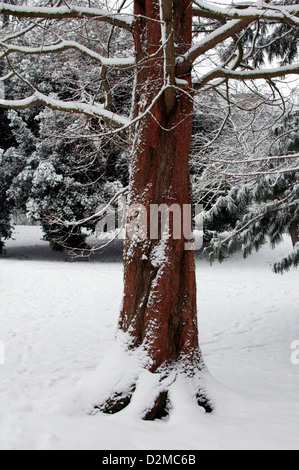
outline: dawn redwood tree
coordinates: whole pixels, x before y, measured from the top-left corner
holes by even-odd
[[[138,226],[140,213],[135,208],[140,203],[145,209],[147,224],[147,237],[143,237],[137,229],[125,242],[124,255],[124,297],[119,323],[119,336],[128,357],[137,361],[140,367],[129,368],[122,372],[126,379],[118,377],[107,393],[101,393],[99,384],[99,400],[93,405],[103,411],[111,413],[119,411],[129,404],[134,393],[143,386],[151,389],[142,404],[141,414],[144,419],[153,419],[165,415],[169,406],[169,389],[178,376],[183,376],[193,398],[209,412],[214,408],[203,382],[205,367],[199,345],[198,337],[194,251],[185,249],[188,236],[176,240],[173,223],[168,232],[161,232],[155,241],[150,236],[152,205],[184,208],[192,204],[189,171],[189,154],[191,141],[194,92],[204,92],[207,88],[221,86],[232,80],[248,81],[258,79],[272,80],[280,76],[299,73],[299,63],[263,69],[253,67],[256,53],[267,49],[267,43],[260,44],[257,40],[263,24],[263,35],[270,37],[273,25],[283,24],[288,27],[280,34],[291,34],[299,23],[299,6],[293,2],[269,1],[220,7],[219,5],[199,0],[135,0],[133,13],[105,10],[95,7],[58,2],[56,6],[14,6],[0,3],[0,14],[23,18],[23,26],[16,31],[8,32],[1,40],[1,58],[11,66],[11,72],[22,78],[13,59],[18,54],[51,54],[73,49],[92,58],[101,66],[103,85],[109,99],[99,103],[96,96],[90,97],[90,101],[65,101],[43,94],[34,83],[27,80],[28,95],[16,101],[0,100],[0,106],[17,110],[36,105],[44,105],[56,110],[82,114],[108,122],[122,130],[131,129],[130,179],[127,229]],[[129,57],[126,51],[112,56],[108,48],[100,54],[96,48],[92,49],[71,38],[64,39],[64,29],[70,33],[72,21],[82,21],[88,24],[88,20],[111,25],[110,45],[116,28],[132,33],[134,54]],[[109,70],[133,67],[135,75],[131,116],[115,113],[111,101],[112,90],[109,86]],[[21,39],[38,27],[43,27],[45,32],[43,44],[24,45]],[[208,71],[200,67],[206,59],[209,67]],[[152,379],[141,379],[141,370]]]

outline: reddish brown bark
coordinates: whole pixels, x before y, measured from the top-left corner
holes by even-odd
[[[299,234],[298,230],[296,226],[291,226],[290,229],[290,233],[292,241],[293,246],[295,246],[299,241]]]
[[[193,103],[191,85],[191,71],[186,75],[178,78],[186,80],[187,84],[184,90],[172,87],[167,89],[156,101],[149,112],[135,127],[131,166],[130,199],[129,204],[142,204],[146,209],[148,226],[147,230],[148,240],[127,239],[125,243],[124,262],[124,301],[119,323],[120,330],[130,333],[133,348],[143,345],[150,359],[148,368],[152,373],[172,367],[178,361],[192,374],[193,369],[197,370],[203,366],[198,340],[195,268],[194,251],[185,250],[185,238],[174,239],[172,232],[165,245],[165,259],[157,266],[152,260],[154,252],[160,240],[150,240],[150,206],[154,204],[170,206],[177,203],[182,209],[184,205],[192,203],[189,173],[189,156],[192,128]],[[173,0],[171,12],[166,11],[165,15],[173,12],[174,42],[177,46],[175,51],[169,43],[166,62],[164,58],[165,51],[161,47],[160,4],[155,0],[135,0],[135,12],[137,19],[134,33],[138,64],[135,94],[135,116],[140,116],[160,93],[165,81],[165,70],[168,75],[168,83],[175,79],[175,58],[186,52],[191,46],[191,28],[192,16],[190,0]],[[159,415],[165,403],[166,397],[164,391],[157,399],[153,409],[148,412],[147,418],[151,419]],[[119,402],[112,404],[110,408],[119,407]],[[127,398],[122,397],[123,402],[127,405]]]
[[[125,250],[125,291],[123,307],[120,320],[120,328],[125,331],[130,331],[136,346],[145,343],[152,359],[152,371],[170,361],[177,360],[182,353],[191,359],[198,350],[196,311],[196,290],[194,260],[194,252],[184,250],[185,239],[175,240],[171,236],[166,248],[166,262],[157,269],[152,265],[151,257],[157,241],[141,242],[136,244],[134,240],[127,240]],[[139,203],[146,207],[148,216],[148,239],[150,223],[149,217],[151,204],[178,204],[182,209],[184,204],[191,204],[191,197],[188,166],[192,127],[193,100],[186,92],[178,92],[172,104],[172,99],[164,93],[141,123],[137,124],[135,132],[138,139],[133,150],[130,201],[134,204]],[[135,14],[142,17],[135,25],[135,41],[139,66],[136,91],[136,115],[142,114],[146,108],[160,91],[163,85],[163,50],[161,50],[161,31],[159,2],[151,0],[135,2]],[[190,1],[174,1],[175,11],[176,38],[183,54],[191,45],[191,16]],[[190,74],[184,78],[190,85]]]

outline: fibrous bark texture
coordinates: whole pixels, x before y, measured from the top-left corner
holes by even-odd
[[[192,207],[191,191],[189,173],[189,160],[193,115],[193,103],[191,83],[191,70],[183,76],[178,75],[179,58],[190,48],[192,14],[190,0],[135,0],[136,22],[134,32],[137,61],[134,112],[135,117],[143,116],[135,125],[132,138],[130,195],[127,222],[127,234],[124,253],[124,299],[118,328],[131,337],[130,348],[143,348],[148,357],[147,369],[152,373],[161,373],[161,382],[178,363],[180,371],[189,376],[204,368],[198,341],[195,266],[194,251],[186,248],[186,239],[184,227],[184,209]],[[161,388],[151,408],[144,415],[145,420],[162,417],[167,413],[168,401],[167,390]],[[177,213],[169,212],[170,221],[166,231],[161,219],[154,238],[153,225],[158,219],[153,220],[153,207],[168,207],[177,208]],[[125,406],[128,400],[125,393],[104,405],[104,410],[110,412],[118,411],[121,403]],[[211,412],[211,407],[204,395],[198,390],[197,401]],[[142,207],[143,225],[140,229],[140,212],[138,206]],[[180,238],[175,232],[179,223],[181,230]]]

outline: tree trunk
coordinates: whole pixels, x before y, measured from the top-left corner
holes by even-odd
[[[298,229],[296,225],[292,225],[290,228],[290,233],[292,241],[293,247],[299,242],[299,234]]]
[[[137,71],[135,89],[135,117],[143,115],[150,105],[150,111],[135,126],[132,146],[129,206],[127,223],[129,227],[138,226],[139,204],[144,209],[145,233],[136,230],[126,238],[124,253],[124,298],[119,324],[119,330],[129,335],[129,349],[141,348],[147,356],[146,369],[152,373],[161,374],[161,381],[176,369],[190,378],[202,371],[204,367],[198,341],[195,266],[194,251],[185,249],[186,238],[174,236],[175,220],[170,223],[168,232],[161,229],[157,239],[151,239],[151,231],[153,227],[152,208],[162,205],[178,209],[178,213],[183,213],[183,209],[192,205],[189,171],[189,161],[193,116],[193,104],[191,84],[191,72],[181,77],[176,69],[176,59],[190,48],[192,16],[189,0],[162,0],[161,11],[158,0],[135,0],[136,23],[135,28],[135,43],[137,55]],[[161,389],[151,406],[145,406],[144,419],[152,419],[163,416],[167,410],[167,387]],[[136,384],[132,382],[129,392],[117,393],[100,408],[108,413],[118,411],[129,403]],[[211,406],[202,390],[197,389],[196,396],[198,403],[211,412]],[[176,87],[176,78],[185,81],[184,89]],[[164,18],[164,31],[161,26],[160,15]],[[183,218],[178,223],[183,234]],[[161,47],[166,38],[166,44]]]

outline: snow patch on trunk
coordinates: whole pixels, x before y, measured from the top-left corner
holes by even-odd
[[[154,268],[159,268],[166,264],[168,259],[167,256],[167,249],[169,237],[168,235],[163,237],[161,240],[153,249],[150,257],[151,263]]]

